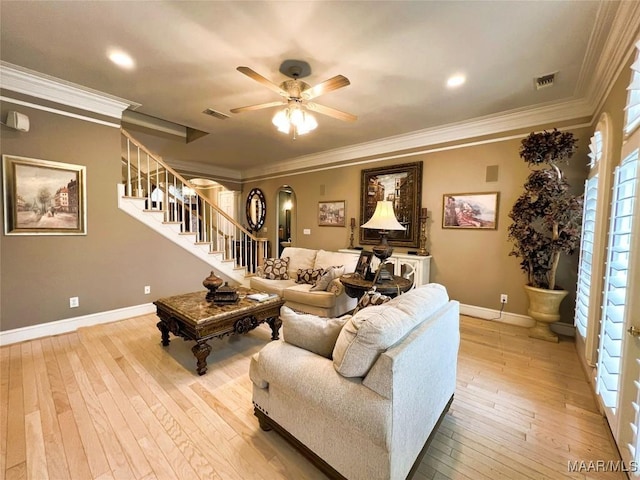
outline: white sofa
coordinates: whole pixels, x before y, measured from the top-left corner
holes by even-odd
[[[410,478],[416,470],[430,439],[450,405],[456,385],[456,369],[459,344],[459,303],[449,299],[444,286],[428,283],[380,305],[364,308],[352,317],[328,319],[296,314],[283,307],[283,340],[271,342],[252,358],[250,372],[253,388],[254,411],[263,430],[275,429],[300,450],[329,477],[353,480],[396,480]],[[336,343],[331,351],[331,340]]]
[[[250,278],[250,287],[258,291],[277,294],[285,300],[285,304],[291,308],[300,311],[314,314],[324,317],[333,317],[341,315],[355,308],[357,300],[347,296],[343,286],[337,278],[331,282],[330,287],[325,291],[311,291],[313,284],[304,284],[296,283],[298,269],[325,269],[332,266],[344,266],[344,273],[350,273],[354,272],[359,256],[351,253],[336,252],[295,247],[285,247],[279,258],[289,258],[288,279],[284,280],[263,278],[259,275]]]

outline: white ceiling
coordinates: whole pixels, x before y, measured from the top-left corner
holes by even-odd
[[[142,104],[136,111],[210,133],[191,143],[133,132],[150,148],[171,161],[192,162],[233,170],[254,171],[319,153],[445,125],[579,99],[588,95],[597,61],[602,51],[618,2],[584,1],[341,1],[253,2],[231,1],[170,2],[122,1],[1,1],[0,18],[0,60]],[[355,124],[316,114],[319,126],[314,132],[294,140],[276,131],[270,120],[276,109],[230,114],[230,108],[278,100],[278,95],[235,70],[239,66],[247,66],[278,84],[287,78],[277,70],[285,59],[306,60],[313,70],[305,80],[312,86],[340,73],[350,79],[351,85],[317,98],[316,102],[358,115]],[[122,49],[135,58],[134,70],[117,69],[105,56],[110,47]],[[534,86],[534,77],[558,71],[554,87],[538,90]],[[466,74],[467,83],[452,91],[444,83],[454,73]],[[207,107],[231,115],[224,121],[201,113]]]

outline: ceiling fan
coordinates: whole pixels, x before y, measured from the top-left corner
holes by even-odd
[[[287,60],[280,66],[280,72],[291,78],[278,85],[248,67],[243,66],[237,67],[238,71],[273,91],[281,96],[282,100],[230,109],[231,113],[238,113],[281,106],[288,107],[274,116],[273,121],[281,132],[289,133],[289,128],[280,127],[279,122],[286,117],[294,128],[294,135],[305,133],[318,125],[314,118],[312,121],[316,124],[307,129],[297,125],[295,119],[297,114],[301,119],[305,116],[304,109],[345,121],[353,122],[358,119],[355,115],[310,101],[319,96],[349,85],[349,80],[340,74],[312,87],[300,79],[310,74],[311,70],[307,62],[292,60]]]

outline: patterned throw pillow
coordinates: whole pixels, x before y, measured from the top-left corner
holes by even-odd
[[[340,265],[341,266],[332,266],[327,268],[327,269],[321,277],[317,279],[310,291],[326,291],[334,279],[338,278],[344,274],[344,266]]]
[[[263,266],[264,278],[272,280],[285,280],[289,279],[288,273],[289,257],[279,259],[273,258],[266,259]]]
[[[315,284],[320,277],[325,273],[325,270],[321,268],[319,269],[314,269],[311,268],[307,269],[297,269],[297,278],[296,283],[303,284]]]
[[[373,289],[366,292],[360,299],[356,307],[352,313],[354,315],[360,310],[368,306],[381,305],[391,300],[391,297],[382,294],[376,291],[374,286]]]

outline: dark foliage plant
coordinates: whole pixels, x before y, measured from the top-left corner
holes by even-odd
[[[510,254],[521,259],[520,268],[527,274],[529,286],[554,290],[556,286],[556,274],[561,254],[572,254],[579,245],[581,232],[583,195],[574,196],[557,163],[568,163],[568,159],[575,153],[577,140],[571,132],[561,132],[556,130],[532,133],[522,141],[519,155],[531,167],[548,166],[532,170],[524,186],[524,191],[514,204],[509,216],[513,222],[508,229],[508,237],[513,245]]]

